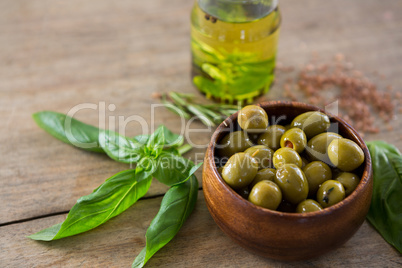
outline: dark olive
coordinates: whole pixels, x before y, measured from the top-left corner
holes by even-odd
[[[251,147],[244,151],[246,153],[250,155],[256,159],[259,165],[259,169],[272,168],[273,166],[272,162],[272,158],[274,153],[274,151],[266,146],[262,145],[258,145]]]
[[[333,165],[340,169],[344,171],[351,171],[355,169],[361,165],[364,161],[364,154],[362,149],[353,141],[348,139],[343,138],[341,139],[336,139],[331,142],[328,147],[328,154],[329,158]]]
[[[296,212],[301,213],[306,213],[311,212],[323,210],[320,204],[316,201],[311,199],[307,199],[299,203],[296,209]]]
[[[305,149],[305,151],[312,160],[319,160],[327,164],[332,166],[332,164],[330,160],[329,159],[327,151],[328,147],[328,146],[334,139],[338,139],[342,138],[342,136],[336,133],[332,132],[326,132],[328,133],[323,133],[319,134],[308,141],[307,146]]]
[[[306,112],[297,116],[292,122],[290,126],[295,127],[302,129],[305,133],[308,139],[310,139],[315,136],[326,131],[330,126],[330,121],[329,117],[325,114],[318,111],[313,111],[309,112]]]
[[[238,118],[238,122],[241,128],[246,131],[249,132],[262,132],[266,130],[268,126],[268,117],[264,109],[258,106],[254,105],[248,105],[243,108],[239,111]]]
[[[282,201],[279,206],[278,205],[277,211],[287,212],[290,213],[294,213],[296,210],[296,205],[290,203],[285,200],[282,200]]]
[[[347,195],[350,195],[354,190],[356,188],[360,181],[360,177],[357,175],[353,173],[347,172],[342,172],[335,177],[335,180],[341,182],[344,187],[346,196]]]
[[[282,192],[282,194],[285,200],[295,205],[302,201],[306,199],[308,194],[308,183],[306,178],[304,174],[300,168],[294,164],[286,164],[277,170],[276,176],[274,182],[278,185]]]
[[[258,144],[258,140],[260,135],[262,134],[260,133],[248,133],[247,131],[247,134],[250,140],[253,144]]]
[[[274,150],[276,150],[280,148],[280,140],[282,136],[285,132],[286,131],[285,127],[284,127],[280,125],[272,125],[268,127],[267,131],[261,134],[258,138],[258,144],[263,145],[265,145]]]
[[[248,154],[244,153],[237,153],[229,158],[228,162],[225,165],[222,172],[222,177],[226,182],[229,185],[234,189],[238,190],[245,187],[251,183],[257,173],[258,169],[258,165],[257,161]]]
[[[295,150],[296,152],[301,153],[305,148],[307,143],[307,139],[305,134],[302,129],[296,128],[292,128],[288,130],[282,135],[280,142],[281,147],[287,147]]]
[[[235,154],[236,153],[245,151],[247,149],[253,145],[248,136],[244,131],[236,131],[228,134],[220,141],[219,145],[217,145],[217,152],[220,157],[224,158],[228,158]]]
[[[258,170],[258,171],[252,182],[250,183],[249,187],[251,188],[257,183],[263,180],[267,180],[274,181],[274,179],[276,175],[276,169],[270,168],[266,168],[268,169],[262,169]]]
[[[264,180],[259,182],[254,186],[250,192],[248,199],[249,201],[258,206],[273,210],[277,209],[277,208],[281,202],[282,198],[282,194],[280,189],[277,184],[271,181]]]
[[[328,180],[323,183],[320,187],[317,192],[317,200],[322,207],[325,208],[333,205],[341,201],[345,198],[345,190],[342,184],[338,181],[332,180]]]
[[[273,164],[276,169],[280,168],[282,165],[287,164],[295,164],[299,167],[302,167],[302,161],[300,156],[295,150],[285,147],[281,148],[276,151],[275,152],[273,156]]]
[[[250,192],[250,190],[248,186],[247,186],[245,187],[244,187],[236,191],[237,193],[245,199],[248,199]]]
[[[306,165],[303,169],[303,171],[307,179],[309,187],[309,196],[315,196],[317,191],[318,190],[320,185],[324,182],[332,179],[332,173],[330,167],[326,164],[320,161],[313,161]]]

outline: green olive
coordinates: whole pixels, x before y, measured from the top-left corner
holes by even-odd
[[[335,177],[335,180],[341,182],[344,187],[346,196],[347,195],[350,195],[354,190],[357,186],[359,184],[360,180],[359,176],[353,173],[347,172],[342,172]]]
[[[276,151],[275,152],[273,156],[273,163],[274,167],[278,169],[280,167],[285,164],[295,164],[299,167],[302,167],[302,161],[300,156],[295,150],[285,147],[281,148]]]
[[[351,171],[355,169],[361,165],[364,161],[364,154],[362,149],[353,141],[348,139],[343,138],[341,139],[336,139],[331,142],[328,147],[328,154],[329,158],[333,165],[340,169],[344,171]]]
[[[220,142],[217,146],[217,152],[220,157],[225,158],[229,158],[236,153],[245,151],[247,149],[253,145],[248,136],[244,131],[235,131],[226,135]]]
[[[258,169],[258,164],[256,160],[249,155],[245,153],[237,153],[229,158],[228,162],[225,165],[222,172],[222,177],[228,185],[237,190],[247,186],[251,183],[257,173]]]
[[[244,151],[244,152],[248,154],[256,159],[259,165],[259,169],[271,168],[272,166],[272,159],[274,152],[274,151],[266,146],[262,145],[257,145],[252,147],[251,147]]]
[[[263,180],[267,180],[274,181],[274,179],[276,175],[276,169],[270,168],[266,168],[268,169],[262,169],[258,170],[258,171],[252,182],[250,183],[249,187],[251,188],[257,183]]]
[[[243,108],[239,111],[238,118],[238,122],[241,128],[244,130],[248,132],[262,132],[266,130],[268,126],[268,118],[267,114],[264,109],[258,106],[254,105],[248,105]]]
[[[295,150],[296,152],[301,153],[305,148],[307,143],[307,139],[305,134],[304,131],[298,128],[292,128],[288,130],[282,135],[280,142],[281,147],[287,147]]]
[[[317,192],[317,200],[322,207],[325,208],[333,205],[341,201],[345,198],[345,190],[343,186],[339,181],[333,180],[328,180],[323,183],[320,187]]]
[[[308,183],[306,177],[302,171],[297,165],[293,164],[286,164],[277,170],[276,176],[274,182],[278,185],[282,192],[284,199],[289,202],[295,205],[302,201],[306,199],[308,194]]]
[[[295,127],[302,129],[305,133],[308,139],[310,139],[315,136],[326,131],[330,126],[330,121],[329,117],[325,114],[318,111],[313,111],[309,112],[306,112],[297,116],[292,122],[290,126]]]
[[[277,184],[271,181],[264,180],[259,182],[254,186],[250,192],[248,199],[249,201],[258,206],[273,210],[277,209],[277,208],[281,202],[282,198],[282,194],[280,189]]]
[[[261,134],[258,138],[258,144],[263,145],[265,145],[274,150],[276,150],[280,148],[280,140],[282,136],[285,132],[286,131],[285,127],[284,127],[280,125],[272,125],[268,127],[267,131]]]
[[[313,161],[306,165],[303,169],[303,171],[307,179],[309,187],[309,196],[315,196],[316,193],[319,188],[320,185],[324,182],[332,179],[332,173],[330,167],[326,164],[320,161]]]
[[[296,212],[301,213],[306,213],[311,212],[323,210],[320,204],[316,201],[311,199],[307,199],[299,203],[296,209]]]
[[[307,146],[305,149],[309,157],[313,160],[319,160],[327,164],[332,166],[332,164],[330,160],[329,159],[327,151],[328,147],[328,146],[334,139],[338,139],[342,138],[342,136],[336,133],[332,132],[326,132],[328,133],[323,133],[319,134],[308,141]]]

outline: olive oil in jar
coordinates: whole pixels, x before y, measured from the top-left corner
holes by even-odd
[[[209,98],[213,98],[225,102],[250,102],[256,97],[268,91],[274,79],[274,72],[280,22],[280,14],[275,0],[197,0],[191,14],[192,77],[194,85]]]

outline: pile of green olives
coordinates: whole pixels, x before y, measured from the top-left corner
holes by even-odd
[[[238,122],[241,130],[228,133],[220,142],[216,152],[220,159],[227,159],[218,169],[225,182],[242,196],[254,204],[268,209],[289,212],[305,213],[322,210],[339,202],[352,193],[360,181],[356,170],[364,161],[364,152],[354,141],[344,138],[337,133],[328,131],[331,125],[329,117],[325,114],[318,111],[305,112],[295,117],[289,125],[269,124],[268,116],[264,109],[255,105],[249,105],[239,111]]]

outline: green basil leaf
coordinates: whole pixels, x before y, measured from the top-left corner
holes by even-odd
[[[165,144],[165,135],[164,137],[165,130],[165,126],[161,125],[150,135],[150,136],[147,142],[146,149],[145,148],[147,154],[154,156],[155,158],[159,156],[159,155],[162,151]]]
[[[163,127],[165,142],[164,148],[175,147],[175,148],[180,146],[183,144],[184,140],[183,136],[176,134],[170,131],[167,127],[163,126]]]
[[[101,131],[99,135],[99,141],[100,145],[109,157],[119,162],[128,163],[134,163],[138,161],[143,156],[144,152],[144,145],[133,139],[128,138],[121,135],[115,132],[105,131]]]
[[[158,213],[152,221],[146,233],[146,246],[136,258],[131,267],[143,267],[146,263],[157,251],[168,243],[178,232],[195,207],[198,193],[198,183],[197,178],[192,174],[190,179],[183,183],[172,187],[167,191],[161,203],[160,209]]]
[[[157,180],[166,185],[171,186],[182,183],[188,179],[190,175],[191,175],[203,164],[201,163],[195,166],[193,162],[181,156],[171,152],[167,151],[163,151],[157,159],[156,165],[156,169],[153,175]]]
[[[142,145],[146,145],[149,139],[150,135],[148,134],[141,134],[143,135],[138,135],[133,138],[134,140]]]
[[[66,143],[88,151],[99,152],[104,152],[102,148],[99,146],[98,141],[99,129],[93,126],[84,123],[80,121],[60,113],[49,111],[36,112],[38,113],[33,114],[33,118],[38,125],[47,132],[56,138]]]
[[[91,194],[79,198],[76,203],[70,211],[65,221],[46,229],[40,231],[28,237],[35,240],[50,241],[78,234],[92,229],[102,224],[111,218],[117,216],[131,206],[140,198],[145,195],[150,186],[152,179],[151,174],[138,169],[134,170],[132,169],[118,173],[107,180]]]
[[[367,217],[369,221],[377,230],[389,244],[393,245],[402,254],[402,167],[402,155],[395,147],[382,141],[367,142],[373,165],[373,194],[370,208]]]

